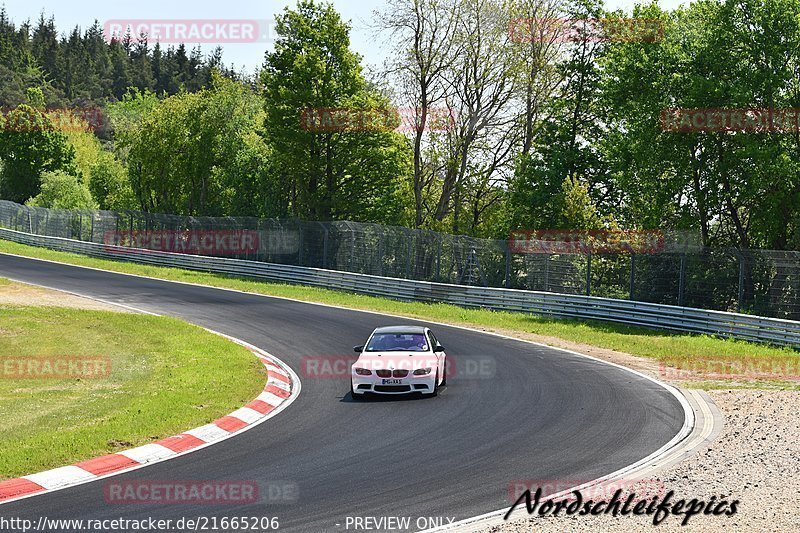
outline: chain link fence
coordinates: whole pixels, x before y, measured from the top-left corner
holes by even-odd
[[[243,217],[191,217],[138,212],[72,211],[30,207],[0,200],[0,227],[41,235],[92,242],[188,253],[216,255],[271,263],[302,266],[390,277],[463,285],[506,288],[615,298],[712,310],[742,312],[767,317],[800,320],[800,252],[709,248],[688,244],[669,246],[651,253],[520,253],[509,241],[483,239],[367,223],[302,221],[294,219],[262,219]],[[185,244],[192,240],[213,243],[209,248]]]

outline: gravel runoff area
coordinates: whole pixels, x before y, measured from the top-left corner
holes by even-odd
[[[656,489],[662,495],[669,490],[674,491],[673,501],[698,499],[708,502],[712,496],[727,501],[740,500],[734,516],[693,516],[686,527],[681,526],[682,517],[669,516],[657,527],[657,531],[690,531],[713,532],[732,531],[779,532],[800,531],[800,410],[800,391],[737,389],[707,391],[725,418],[724,428],[717,439],[682,462],[655,473],[639,485]],[[654,530],[653,516],[566,516],[562,513],[557,517],[550,516],[521,519],[483,531],[497,533],[588,531],[621,532]],[[569,349],[621,364],[662,379],[655,361],[612,351],[534,335],[497,331],[502,333]],[[676,387],[687,386],[686,382],[671,381]]]
[[[90,310],[97,310],[119,312],[130,312],[125,308],[82,297],[59,291],[46,289],[31,285],[3,280],[0,284],[0,306],[24,306],[47,307],[57,307]]]
[[[680,524],[683,517],[668,516],[658,527],[657,531],[770,531],[779,532],[800,531],[800,514],[798,507],[800,493],[800,391],[733,390],[729,391],[709,391],[711,396],[726,418],[725,427],[715,442],[683,462],[658,473],[645,483],[647,487],[660,487],[674,491],[676,499],[700,499],[708,501],[712,495],[729,501],[739,500],[738,512],[733,517],[694,515],[684,529]],[[610,532],[651,531],[654,527],[651,516],[632,516],[618,517],[602,516],[538,517],[511,522],[485,531],[509,533],[529,532],[598,531]]]

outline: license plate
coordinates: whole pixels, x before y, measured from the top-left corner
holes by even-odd
[[[402,380],[400,379],[382,379],[382,385],[398,385],[402,384]]]

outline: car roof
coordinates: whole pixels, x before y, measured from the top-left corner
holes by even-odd
[[[386,333],[409,334],[420,334],[425,332],[427,328],[423,326],[403,325],[401,326],[387,326],[379,327],[375,329],[374,333]]]

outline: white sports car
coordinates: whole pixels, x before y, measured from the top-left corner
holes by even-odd
[[[362,400],[367,393],[394,395],[418,392],[428,396],[437,396],[440,386],[446,385],[446,355],[443,348],[429,328],[420,326],[391,326],[375,328],[365,345],[354,347],[354,351],[360,355],[357,361],[352,365],[351,378],[351,395],[354,400]]]

